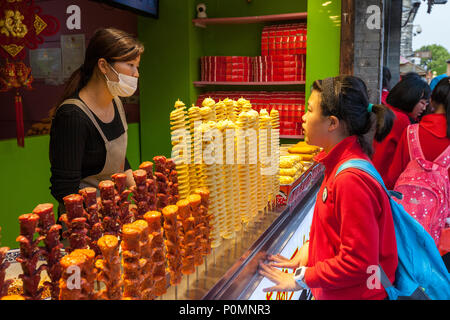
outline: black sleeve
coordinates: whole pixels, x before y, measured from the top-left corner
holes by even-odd
[[[50,138],[50,147],[51,179],[50,177],[52,195],[61,203],[64,196],[74,193],[78,193],[81,178],[82,164],[85,148],[86,140],[88,136],[88,126],[86,121],[81,114],[81,110],[75,106],[71,105],[66,105],[60,107],[52,123]]]
[[[124,171],[128,171],[127,170],[131,169],[131,167],[127,158],[125,158],[125,160]]]

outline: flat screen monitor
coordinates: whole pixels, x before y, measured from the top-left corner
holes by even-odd
[[[158,18],[158,8],[159,0],[93,0],[91,1],[101,2],[121,9],[128,10],[140,15],[156,18]]]

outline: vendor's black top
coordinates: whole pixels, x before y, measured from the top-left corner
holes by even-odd
[[[51,194],[61,203],[64,196],[74,193],[78,193],[80,181],[84,178],[90,176],[95,175],[101,172],[105,164],[106,158],[106,151],[105,144],[100,134],[94,124],[85,113],[78,106],[71,104],[65,104],[59,107],[52,122],[50,134],[50,147],[49,152],[51,167]],[[94,113],[94,116],[108,141],[114,140],[124,133],[124,127],[122,122],[115,102],[113,100],[115,116],[113,120],[109,123],[103,123]],[[130,169],[129,161],[125,158],[125,171]],[[78,93],[71,98],[81,99]]]

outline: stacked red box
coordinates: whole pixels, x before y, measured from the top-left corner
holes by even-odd
[[[291,81],[305,81],[306,73],[306,55],[267,55],[265,56],[260,56],[255,58],[255,82],[268,82]]]
[[[306,71],[306,55],[268,55],[270,56],[246,57],[241,57],[209,56],[201,57],[201,75],[202,81],[221,82],[271,82],[294,81],[305,81]]]
[[[249,82],[253,81],[253,70],[254,66],[253,63],[254,57],[236,56],[205,56],[201,58],[201,75],[202,81],[229,82]]]
[[[302,54],[302,55],[306,54],[307,27],[305,23],[299,23],[295,24],[288,24],[267,26],[263,28],[261,42],[261,55],[267,55]]]
[[[269,112],[273,109],[278,110],[280,115],[280,135],[285,136],[294,136],[303,135],[302,124],[302,117],[305,112],[305,93],[293,91],[279,92],[251,91],[218,91],[216,92],[208,92],[198,96],[197,104],[199,107],[204,99],[209,97],[213,99],[217,102],[226,98],[237,100],[242,97],[248,100],[252,103],[253,109],[259,112],[261,109],[265,109]]]

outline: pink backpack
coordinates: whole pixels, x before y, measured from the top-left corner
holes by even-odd
[[[428,231],[435,241],[438,247],[442,229],[444,229],[446,223],[446,219],[450,212],[450,183],[448,173],[448,169],[450,166],[450,146],[440,155],[433,161],[426,160],[422,151],[419,140],[419,124],[414,124],[407,127],[407,134],[410,158],[411,159],[407,166],[398,179],[395,185],[394,190],[403,194],[403,199],[398,201],[412,217],[413,217]]]

